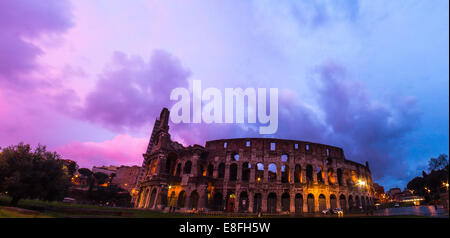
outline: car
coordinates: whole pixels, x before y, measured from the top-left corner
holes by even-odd
[[[396,208],[400,207],[398,203],[395,203],[394,206]]]
[[[330,209],[325,209],[320,212],[324,215],[331,214],[332,212],[332,210]]]
[[[333,214],[343,215],[343,210],[340,208],[337,208],[333,209]]]
[[[75,203],[76,199],[68,197],[66,197],[63,199],[63,203]]]

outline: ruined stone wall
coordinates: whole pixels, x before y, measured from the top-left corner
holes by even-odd
[[[178,147],[175,152],[153,151],[149,158],[149,167],[147,171],[154,173],[146,175],[146,179],[141,185],[141,198],[136,202],[137,207],[156,209],[164,209],[173,206],[181,211],[198,210],[214,210],[234,212],[288,212],[293,213],[318,212],[324,209],[335,208],[365,207],[373,202],[372,182],[369,168],[358,163],[346,160],[342,149],[337,147],[300,141],[258,138],[243,138],[208,141],[205,147],[197,146],[184,148]]]

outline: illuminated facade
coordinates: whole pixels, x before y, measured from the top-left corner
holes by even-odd
[[[247,138],[207,141],[205,147],[198,145],[186,147],[170,139],[168,122],[169,118],[169,110],[163,109],[159,120],[156,120],[146,153],[136,189],[135,207],[167,211],[171,207],[180,212],[207,211],[288,213],[313,213],[332,208],[341,208],[345,210],[365,208],[373,205],[374,195],[371,174],[368,164],[364,165],[346,160],[342,148],[302,141],[262,138]]]

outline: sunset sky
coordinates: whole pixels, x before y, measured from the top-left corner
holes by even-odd
[[[266,137],[303,140],[343,147],[347,159],[363,163],[368,160],[374,180],[387,188],[398,186],[403,188],[410,179],[421,174],[430,158],[449,151],[449,0],[423,1],[371,1],[321,1],[204,1],[26,0],[0,0],[0,148],[23,142],[35,146],[40,143],[61,154],[64,158],[76,160],[80,166],[90,168],[94,165],[140,165],[155,120],[162,108],[171,106],[170,93],[174,87],[192,87],[192,80],[201,80],[204,87],[279,88],[279,128],[277,133]],[[260,137],[256,126],[245,124],[170,124],[172,138],[186,145],[197,144],[204,145],[206,140],[243,137]]]

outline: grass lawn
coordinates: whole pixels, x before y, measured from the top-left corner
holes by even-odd
[[[36,214],[28,214],[13,210],[5,208],[5,207],[9,206],[10,198],[0,196],[0,218],[64,218],[68,217],[85,218],[91,217],[98,218],[125,218],[129,217],[138,218],[226,218],[231,216],[224,215],[183,214],[171,213],[164,213],[132,208],[123,208],[105,207],[93,205],[64,203],[60,202],[51,202],[36,200],[24,199],[19,201],[18,208],[26,209],[39,212]],[[429,218],[425,216],[404,215],[386,216],[372,216],[368,217],[363,214],[348,214],[343,217],[352,218]],[[294,218],[287,215],[278,215],[276,216],[265,216],[263,217],[284,218]],[[238,217],[233,216],[232,218],[255,218],[255,215],[249,215],[242,215]],[[316,215],[315,217],[331,218],[333,217]]]

